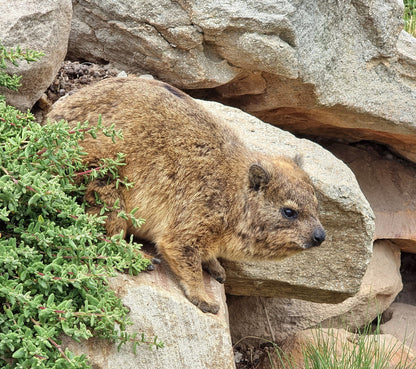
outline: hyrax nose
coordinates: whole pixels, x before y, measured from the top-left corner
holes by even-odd
[[[326,236],[325,230],[321,227],[319,227],[313,232],[312,239],[312,246],[318,246],[325,240]]]

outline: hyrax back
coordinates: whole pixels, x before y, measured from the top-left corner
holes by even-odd
[[[84,160],[93,168],[102,157],[115,157],[118,152],[126,153],[126,165],[120,168],[120,174],[135,184],[132,189],[117,188],[112,184],[93,182],[86,191],[86,198],[93,206],[96,193],[111,206],[118,198],[123,208],[128,212],[137,207],[137,214],[147,221],[138,230],[126,221],[110,215],[105,226],[110,234],[124,231],[155,243],[159,251],[179,278],[188,298],[203,311],[217,313],[218,307],[203,290],[202,271],[203,267],[220,282],[225,281],[225,272],[217,260],[218,257],[234,260],[278,259],[322,243],[325,238],[325,233],[318,219],[317,210],[318,203],[309,176],[290,158],[266,156],[249,150],[229,127],[184,93],[165,83],[133,77],[108,79],[85,88],[57,103],[49,114],[50,119],[58,120],[64,118],[71,122],[85,121],[96,122],[101,114],[103,124],[108,126],[114,123],[117,129],[122,129],[124,139],[113,143],[110,138],[100,135],[97,140],[87,136],[82,145],[88,153]]]

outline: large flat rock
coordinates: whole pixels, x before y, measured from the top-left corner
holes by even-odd
[[[235,295],[297,298],[318,302],[337,303],[353,295],[358,291],[371,256],[374,228],[374,215],[351,170],[341,161],[320,146],[307,140],[297,138],[291,134],[259,120],[237,109],[228,107],[217,103],[200,101],[207,109],[216,114],[235,129],[246,143],[252,148],[269,154],[293,156],[300,154],[303,158],[303,167],[310,176],[317,190],[320,206],[320,218],[327,234],[327,240],[320,246],[276,262],[223,262],[227,272],[226,292]]]
[[[322,327],[341,328],[355,330],[371,322],[380,314],[390,306],[402,287],[400,272],[400,249],[389,241],[384,240],[375,242],[373,255],[368,268],[364,276],[359,292],[355,295],[338,304],[318,303],[296,299],[235,296],[229,296],[228,307],[229,305],[231,333],[234,343],[247,336],[258,337],[280,343],[284,343],[289,338],[293,337],[303,330],[318,326]]]
[[[278,1],[264,0],[247,2],[242,0],[220,1],[202,1],[144,0],[137,2],[126,0],[79,0],[74,3],[74,14],[69,45],[69,56],[94,61],[108,61],[129,72],[138,73],[149,73],[178,87],[188,89],[205,89],[204,94],[249,112],[263,120],[293,132],[340,138],[354,141],[366,139],[384,143],[416,162],[416,40],[403,31],[403,3],[396,0],[356,0]]]
[[[103,340],[92,338],[87,341],[76,343],[65,336],[63,344],[78,354],[86,354],[93,368],[98,369],[116,368],[131,369],[152,369],[156,368],[173,369],[186,369],[205,368],[210,369],[225,368],[230,369],[235,368],[234,359],[228,325],[228,311],[225,302],[224,290],[222,285],[205,275],[205,288],[220,303],[220,310],[217,315],[205,314],[186,299],[175,278],[166,266],[163,264],[158,266],[156,270],[150,273],[141,273],[137,276],[130,276],[123,274],[111,279],[110,286],[130,310],[129,314],[133,325],[127,329],[132,332],[144,333],[147,338],[153,340],[154,335],[164,343],[164,348],[156,350],[150,350],[146,344],[138,345],[134,355],[132,345],[122,345],[119,351],[116,345]]]

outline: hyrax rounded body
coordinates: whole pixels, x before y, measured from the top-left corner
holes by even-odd
[[[249,150],[228,126],[183,92],[165,83],[134,77],[108,79],[87,87],[55,104],[48,118],[55,120],[65,119],[71,122],[86,121],[97,122],[100,114],[105,127],[113,124],[123,132],[123,139],[113,143],[110,138],[100,134],[96,140],[88,135],[81,144],[87,153],[85,160],[91,167],[96,166],[101,158],[115,157],[118,152],[126,153],[126,165],[119,168],[120,175],[135,183],[130,189],[96,181],[89,184],[85,198],[94,206],[95,193],[111,206],[117,199],[126,213],[137,207],[137,214],[146,221],[140,228],[135,228],[127,221],[110,213],[106,225],[108,233],[113,234],[121,231],[154,242],[158,250],[178,277],[187,297],[203,311],[216,313],[219,307],[204,291],[202,270],[206,269],[217,281],[224,282],[226,274],[216,258],[236,260],[280,259],[323,242],[325,233],[318,219],[318,204],[312,184],[306,173],[291,158],[268,156]]]

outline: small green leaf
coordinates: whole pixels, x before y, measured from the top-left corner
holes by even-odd
[[[48,288],[48,283],[44,281],[45,280],[39,278],[38,280],[38,284],[42,289],[47,290]]]
[[[23,347],[19,349],[13,353],[12,357],[16,359],[19,359],[24,357],[26,353],[25,347],[24,349]]]
[[[45,336],[47,332],[46,331],[45,329],[40,326],[36,325],[34,325],[34,328],[37,333],[41,336]]]
[[[13,314],[11,310],[9,309],[5,309],[6,315],[9,319],[13,319]]]
[[[51,293],[48,298],[47,301],[47,306],[52,306],[54,303],[55,297],[53,293]]]

